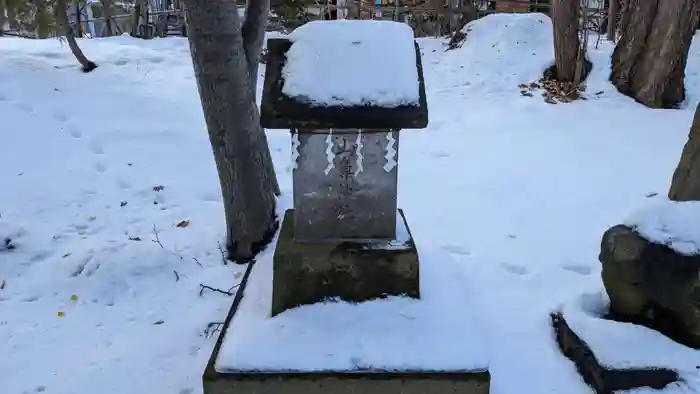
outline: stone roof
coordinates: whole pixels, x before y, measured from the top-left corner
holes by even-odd
[[[281,129],[323,129],[330,128],[385,129],[421,129],[428,126],[428,111],[420,52],[418,45],[414,42],[416,54],[416,63],[419,86],[419,106],[404,105],[391,107],[383,107],[370,105],[354,106],[319,106],[286,96],[282,91],[284,81],[283,70],[286,59],[286,54],[293,44],[291,40],[284,38],[268,39],[267,47],[268,51],[261,107],[261,123],[264,128]],[[323,83],[322,77],[333,78],[343,77],[332,73],[324,75],[319,75],[319,84]]]

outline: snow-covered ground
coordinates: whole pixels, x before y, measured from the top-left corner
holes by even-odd
[[[155,393],[200,394],[201,374],[215,340],[203,333],[209,322],[223,321],[232,299],[222,294],[200,289],[200,283],[225,290],[238,283],[241,267],[223,264],[217,244],[224,235],[219,185],[198,98],[186,39],[173,38],[145,41],[121,37],[80,41],[84,51],[101,66],[90,74],[81,74],[67,47],[54,40],[0,39],[0,229],[15,248],[7,251],[0,243],[0,392],[10,394]],[[600,291],[599,243],[603,232],[649,202],[664,199],[700,94],[700,46],[693,44],[687,74],[688,101],[682,110],[650,110],[621,95],[607,82],[611,44],[605,41],[589,49],[594,66],[588,85],[588,100],[558,105],[547,104],[539,97],[522,97],[516,85],[537,79],[552,60],[551,24],[539,15],[493,15],[474,24],[462,49],[444,52],[443,40],[421,39],[430,114],[429,129],[401,133],[399,204],[404,210],[421,255],[448,255],[460,264],[479,324],[483,327],[495,394],[548,393],[576,394],[590,392],[554,347],[548,313],[581,293]],[[291,205],[290,138],[285,131],[269,130],[268,135],[282,190],[281,210]],[[636,346],[655,346],[662,341],[643,341]],[[700,357],[696,352],[684,352],[685,357]]]

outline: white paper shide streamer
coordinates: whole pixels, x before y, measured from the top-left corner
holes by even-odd
[[[383,168],[387,173],[394,169],[397,165],[397,161],[395,160],[395,156],[397,152],[394,148],[394,144],[396,140],[393,138],[393,134],[390,130],[386,136],[387,144],[385,158],[387,161]]]
[[[329,129],[329,133],[325,139],[326,145],[326,149],[325,151],[327,159],[328,165],[324,171],[325,175],[328,175],[331,170],[335,167],[334,163],[335,155],[333,151],[332,129]]]
[[[363,146],[362,139],[362,130],[360,129],[357,136],[356,143],[356,168],[354,174],[355,177],[364,170],[363,167],[363,158],[362,150]]]
[[[291,164],[290,164],[293,170],[296,170],[298,167],[298,160],[300,156],[299,147],[300,147],[300,143],[299,136],[297,132],[292,132],[292,139],[291,160]]]

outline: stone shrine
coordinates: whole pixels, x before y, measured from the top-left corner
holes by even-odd
[[[489,355],[467,291],[458,286],[462,266],[447,255],[424,254],[419,278],[419,256],[403,213],[397,206],[400,130],[425,128],[429,120],[419,50],[410,27],[399,22],[346,20],[308,22],[284,38],[268,40],[268,53],[261,109],[261,126],[270,129],[288,129],[291,133],[294,208],[285,213],[272,259],[263,258],[247,266],[202,378],[204,394],[325,394],[410,394],[443,393],[487,394],[490,390]],[[341,299],[350,302],[322,302]]]
[[[267,129],[290,129],[292,141],[293,193],[294,209],[288,210],[283,219],[274,259],[272,315],[276,315],[289,308],[335,298],[356,302],[394,295],[419,298],[419,278],[418,255],[402,211],[397,209],[399,130],[408,128],[418,129],[427,127],[428,115],[419,49],[411,35],[410,68],[402,72],[406,75],[414,74],[415,101],[405,100],[396,104],[383,104],[380,99],[361,103],[345,100],[336,89],[330,101],[320,104],[311,97],[315,93],[323,98],[323,92],[315,92],[311,86],[308,92],[291,98],[285,93],[284,83],[295,83],[293,71],[286,68],[294,42],[287,38],[268,39],[268,54],[261,110],[261,124]],[[315,83],[321,86],[334,84],[333,79],[343,77],[330,73],[318,73]],[[325,51],[319,50],[315,60],[323,64]],[[356,96],[362,88],[352,86],[347,89]],[[352,46],[365,44],[359,40],[351,42]],[[329,39],[320,41],[317,46],[333,41]]]

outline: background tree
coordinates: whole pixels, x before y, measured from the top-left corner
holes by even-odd
[[[6,20],[6,0],[0,0],[0,36],[4,36],[4,31]]]
[[[78,61],[82,66],[82,70],[87,73],[97,68],[96,64],[88,59],[84,54],[77,43],[73,28],[70,23],[67,14],[68,6],[66,0],[56,0],[56,6],[54,9],[55,16],[64,33],[71,51]]]
[[[137,37],[140,35],[139,28],[142,22],[144,9],[145,9],[143,0],[135,0],[132,16],[131,37]]]
[[[276,206],[277,182],[264,130],[261,128],[254,84],[257,79],[258,66],[265,26],[269,11],[269,0],[249,0],[244,23],[241,23],[236,2],[228,0],[185,0],[185,6],[188,23],[188,35],[198,89],[222,189],[227,231],[227,249],[229,259],[242,263],[250,261],[270,240],[277,229]]]
[[[280,24],[287,29],[293,29],[309,20],[311,16],[307,11],[309,6],[312,6],[315,2],[315,0],[271,0],[271,9],[278,19]]]
[[[700,105],[698,105],[690,128],[687,141],[684,147],[677,167],[673,174],[672,180],[668,195],[670,200],[679,201],[696,201],[700,200]]]
[[[114,20],[114,0],[101,0],[102,15],[104,20],[104,25],[103,29],[102,36],[106,37],[113,36],[118,34],[116,23]]]
[[[554,36],[555,62],[556,79],[562,82],[571,82],[578,83],[583,78],[580,69],[586,51],[580,50],[579,29],[580,7],[580,0],[552,0],[551,5],[551,15],[553,24]],[[577,74],[577,64],[579,64],[579,71]]]
[[[50,37],[55,31],[54,20],[51,15],[50,9],[55,5],[45,0],[32,0],[34,18],[33,25],[36,32],[37,38],[41,38],[41,39]]]
[[[609,0],[609,4],[607,22],[607,39],[610,41],[615,41],[618,24],[618,17],[620,9],[620,0]]]
[[[613,53],[610,79],[620,92],[633,98],[644,105],[654,108],[674,108],[685,99],[684,77],[690,45],[698,24],[700,9],[700,0],[626,0],[623,5],[620,27],[621,36]]]

